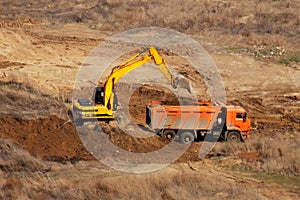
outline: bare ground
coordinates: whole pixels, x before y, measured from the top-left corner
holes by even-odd
[[[169,1],[157,3],[153,1],[130,1],[125,5],[121,1],[55,2],[44,0],[35,2],[27,1],[1,1],[0,6],[0,88],[1,105],[0,130],[1,143],[0,150],[0,199],[7,199],[93,199],[97,198],[108,199],[197,199],[201,198],[222,199],[234,198],[245,199],[299,199],[299,178],[300,88],[299,46],[299,24],[298,1],[185,1],[175,5],[174,1]],[[93,48],[107,37],[119,31],[144,26],[159,26],[176,29],[188,34],[206,48],[217,64],[225,84],[228,103],[243,106],[249,113],[254,130],[252,132],[253,138],[243,144],[233,145],[219,142],[212,152],[204,159],[198,159],[198,151],[202,143],[194,143],[185,154],[169,167],[155,173],[135,175],[121,173],[107,168],[97,162],[83,146],[72,123],[68,122],[66,113],[71,101],[73,84],[80,66]],[[148,152],[162,147],[168,143],[157,136],[147,139],[137,139],[123,133],[118,128],[102,124],[107,135],[114,143],[126,150],[136,152]],[[148,87],[146,86],[134,92],[130,102],[130,113],[135,122],[140,124],[144,123],[144,107],[152,99],[162,98],[158,94],[164,92],[163,99],[169,103],[175,102],[168,90]],[[172,63],[178,64],[189,77],[197,76],[176,56],[163,54]],[[194,79],[193,87],[201,85],[199,99],[207,100],[207,90],[201,78]],[[2,139],[7,139],[21,146],[24,150]],[[120,91],[128,86],[122,85]],[[274,181],[275,175],[280,177]],[[288,184],[277,184],[283,182]]]

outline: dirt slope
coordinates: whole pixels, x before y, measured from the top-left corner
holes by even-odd
[[[133,199],[199,199],[199,197],[215,199],[237,198],[244,199],[299,199],[299,171],[298,162],[299,158],[300,110],[299,23],[299,1],[290,0],[280,1],[223,1],[219,0],[209,1],[196,0],[176,1],[133,0],[125,2],[120,0],[62,1],[39,0],[41,1],[2,0],[0,4],[0,107],[0,137],[18,144],[26,150],[16,149],[12,145],[5,142],[0,142],[0,199],[15,199],[19,197],[35,199],[95,199],[100,197],[108,199],[122,198]],[[200,160],[197,155],[202,142],[194,143],[176,163],[157,173],[136,176],[117,172],[106,168],[95,161],[82,144],[73,124],[68,121],[66,113],[72,98],[72,89],[79,68],[89,54],[101,41],[120,31],[145,26],[157,26],[174,29],[188,34],[208,50],[218,66],[225,85],[228,103],[242,106],[247,110],[252,121],[253,138],[244,144],[234,145],[218,143],[213,151],[204,159]],[[157,136],[145,139],[138,139],[125,134],[113,124],[109,125],[102,123],[106,136],[114,143],[127,151],[140,152],[149,152],[163,147],[169,142]],[[135,123],[144,124],[145,105],[152,100],[162,100],[169,104],[177,103],[174,97],[168,90],[146,85],[133,92],[130,102],[130,113]],[[200,89],[199,100],[208,100],[207,89],[201,77],[189,68],[183,60],[166,52],[162,52],[171,64],[176,63],[184,74],[194,80],[193,86]],[[289,182],[285,187],[251,178],[260,173],[281,178],[279,182]],[[129,90],[128,85],[124,84],[119,87],[119,99]],[[238,172],[231,172],[233,167]]]
[[[22,146],[26,149],[33,155],[43,158],[47,160],[61,161],[68,160],[89,160],[94,159],[85,149],[81,142],[79,137],[76,133],[75,127],[70,123],[65,123],[65,121],[55,116],[50,116],[48,117],[42,118],[34,120],[25,120],[21,118],[9,117],[4,117],[0,118],[0,126],[1,138],[8,139],[12,140]]]

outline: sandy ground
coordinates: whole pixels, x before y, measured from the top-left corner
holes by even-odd
[[[79,184],[81,188],[85,188],[83,183],[92,184],[102,179],[101,186],[114,184],[120,182],[118,186],[129,192],[135,191],[120,180],[128,178],[132,182],[137,185],[144,182],[158,184],[157,179],[165,174],[169,174],[162,193],[152,198],[171,199],[185,199],[189,197],[195,200],[198,193],[194,191],[188,193],[189,189],[194,190],[200,190],[195,185],[176,187],[183,192],[181,197],[169,184],[176,182],[177,175],[188,174],[187,177],[196,177],[195,181],[203,179],[214,185],[209,179],[219,182],[223,182],[243,192],[229,191],[222,192],[216,189],[211,190],[217,194],[212,199],[220,199],[233,198],[232,193],[243,199],[250,198],[246,194],[248,190],[254,195],[252,199],[297,199],[300,194],[278,185],[250,178],[253,174],[240,171],[225,170],[221,165],[232,166],[238,162],[242,162],[242,158],[226,159],[220,164],[210,158],[216,151],[201,161],[198,157],[198,151],[203,142],[195,142],[186,153],[173,164],[161,171],[146,175],[129,175],[115,171],[94,163],[94,159],[81,142],[73,123],[69,122],[66,114],[71,102],[74,83],[79,70],[86,58],[97,45],[116,32],[104,24],[100,30],[85,23],[75,23],[76,17],[66,24],[52,24],[45,20],[34,20],[30,18],[18,21],[2,20],[0,31],[0,69],[1,105],[4,109],[0,110],[0,138],[8,139],[20,145],[33,156],[40,158],[51,166],[48,176],[60,181],[58,187],[64,187],[63,181],[70,179],[73,186]],[[235,35],[210,31],[201,32],[189,29],[188,34],[202,45],[209,53],[215,62],[224,82],[228,104],[240,105],[248,111],[253,129],[252,134],[271,138],[276,136],[291,141],[295,138],[299,138],[300,130],[300,79],[300,71],[299,62],[285,65],[271,59],[257,58],[255,52],[246,52],[242,44],[246,38],[241,34]],[[123,133],[113,124],[109,125],[100,123],[109,139],[118,146],[128,151],[139,152],[147,152],[164,147],[168,142],[157,136],[146,139],[137,139]],[[144,124],[145,106],[152,100],[162,99],[174,103],[174,99],[166,89],[147,86],[134,91],[129,103],[132,120],[139,124]],[[166,52],[162,52],[168,62],[189,78],[193,80],[192,85],[198,92],[198,99],[203,100],[208,100],[207,88],[202,78],[198,75],[180,58]],[[118,87],[120,100],[129,89],[128,85],[122,84]],[[273,34],[266,43],[272,44],[272,40],[284,41],[286,36]],[[287,50],[291,51],[295,49],[292,41],[281,42]],[[255,43],[255,39],[261,39],[252,35],[245,46]],[[0,176],[9,177],[13,175],[1,171]],[[112,187],[110,193],[118,194],[116,187]],[[0,186],[4,189],[5,179],[1,178]],[[187,185],[189,181],[184,179],[182,185]],[[109,199],[118,196],[103,196]],[[82,10],[81,6],[73,9]],[[92,3],[85,8],[93,7]],[[60,3],[59,8],[66,5]],[[39,179],[34,178],[32,180],[38,182]],[[260,156],[255,154],[255,159]],[[209,187],[204,190],[209,192]],[[209,174],[210,179],[205,178]],[[34,185],[32,181],[28,184]],[[106,9],[107,5],[102,5]]]

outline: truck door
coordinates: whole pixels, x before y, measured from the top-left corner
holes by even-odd
[[[237,127],[241,129],[243,131],[245,131],[249,129],[251,127],[247,127],[249,126],[248,124],[248,120],[247,113],[243,112],[237,112],[236,114],[235,123],[235,127]]]

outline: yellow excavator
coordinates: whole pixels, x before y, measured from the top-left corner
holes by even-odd
[[[140,53],[138,53],[131,58],[125,62],[113,68],[110,74],[106,79],[104,86],[99,86],[95,87],[92,99],[79,99],[74,102],[73,107],[74,121],[76,125],[83,125],[85,121],[89,121],[93,120],[104,121],[108,122],[115,119],[113,112],[117,109],[117,97],[114,91],[115,86],[119,79],[131,71],[139,67],[148,62],[153,61],[158,67],[167,80],[168,80],[174,89],[178,88],[177,87],[178,80],[179,79],[175,78],[166,62],[159,54],[155,48],[151,47]],[[146,55],[143,55],[146,51],[150,52]]]

